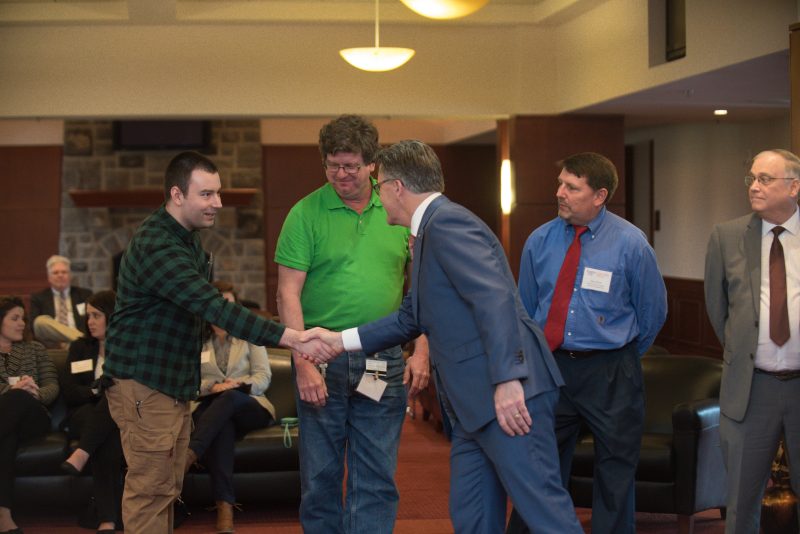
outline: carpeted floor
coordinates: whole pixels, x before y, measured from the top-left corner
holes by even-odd
[[[408,418],[403,430],[397,476],[401,498],[395,534],[452,534],[453,530],[448,518],[448,504],[447,499],[449,483],[448,442],[431,424],[418,418]],[[297,503],[260,505],[246,504],[241,512],[235,513],[236,534],[258,534],[262,533],[291,534],[301,533],[297,517]],[[17,522],[26,534],[85,534],[93,532],[76,526],[76,518],[71,512],[43,512],[35,514],[16,515]],[[643,534],[665,534],[678,532],[675,515],[655,514],[637,514],[637,532]],[[202,534],[214,532],[215,512],[192,507],[192,516],[175,532],[179,534]],[[715,510],[696,515],[694,534],[722,534],[725,525]],[[591,509],[578,509],[578,514],[586,532],[590,532]]]

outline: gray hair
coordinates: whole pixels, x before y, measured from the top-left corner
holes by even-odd
[[[782,157],[785,163],[785,172],[792,175],[795,179],[800,179],[800,158],[790,151],[783,149],[770,149],[760,152],[754,159],[754,160],[760,156],[767,153],[773,153]]]
[[[49,273],[51,269],[55,264],[62,263],[66,265],[69,270],[71,266],[71,261],[67,257],[59,255],[53,255],[49,257],[46,263],[47,272]]]
[[[403,140],[379,151],[375,161],[386,178],[399,180],[411,192],[417,194],[431,192],[443,192],[445,185],[440,160],[434,151],[429,145],[417,140]]]

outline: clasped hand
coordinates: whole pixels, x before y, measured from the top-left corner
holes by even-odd
[[[320,364],[328,362],[340,354],[344,349],[341,337],[341,333],[333,332],[326,329],[317,327],[304,331],[298,331],[287,328],[281,340],[280,344],[293,349],[296,353],[301,354],[303,358],[316,364]]]

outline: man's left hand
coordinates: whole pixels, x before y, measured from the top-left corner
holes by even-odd
[[[403,384],[408,385],[410,380],[410,385],[408,391],[409,398],[413,398],[421,391],[427,387],[430,376],[429,356],[427,351],[416,351],[407,359],[403,379]]]
[[[498,422],[503,431],[510,436],[523,435],[528,433],[532,425],[532,420],[525,404],[524,392],[520,381],[516,379],[501,383],[496,386],[494,395],[495,407]]]

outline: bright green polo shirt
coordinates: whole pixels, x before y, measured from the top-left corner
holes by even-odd
[[[408,258],[408,229],[401,226],[390,226],[386,220],[386,212],[377,195],[373,193],[369,203],[361,214],[346,206],[330,184],[326,184],[293,205],[285,221],[276,247],[275,260],[278,264],[307,273],[301,299],[306,327],[323,326],[337,331],[358,326],[389,314],[399,307],[403,294],[404,271]]]

